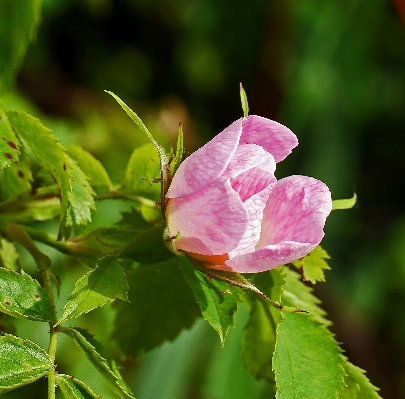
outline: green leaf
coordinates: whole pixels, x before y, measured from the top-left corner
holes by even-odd
[[[108,256],[100,260],[97,267],[78,280],[72,293],[69,297],[62,316],[55,325],[59,325],[69,319],[75,318],[96,308],[111,302],[118,298],[127,301],[127,296],[128,286],[123,268],[116,258]]]
[[[249,319],[246,325],[243,341],[243,355],[247,369],[256,379],[266,379],[274,383],[275,379],[272,367],[272,359],[275,348],[276,340],[276,330],[278,325],[282,320],[282,313],[269,303],[257,296],[247,292],[246,298],[246,302],[249,308]],[[267,272],[259,273],[254,276],[254,283],[260,287],[267,296],[276,302],[280,302],[282,290],[284,283],[284,275],[280,270],[274,269]]]
[[[23,59],[30,41],[35,38],[36,32],[40,19],[41,4],[40,0],[2,0],[0,3],[0,35],[1,39],[0,54],[0,93],[9,89],[13,82],[16,73]]]
[[[29,275],[24,273],[20,274],[12,270],[0,268],[0,311],[15,317],[31,319],[32,320],[49,321],[53,319],[53,309],[47,294],[37,281],[33,279]]]
[[[131,393],[127,391],[125,382],[124,384],[120,375],[113,372],[106,359],[101,356],[96,349],[84,336],[79,329],[71,328],[61,330],[66,334],[70,336],[74,341],[84,352],[87,357],[109,386],[121,399],[130,399],[135,397]]]
[[[347,375],[345,380],[346,386],[340,390],[338,395],[338,399],[381,399],[381,396],[377,392],[378,388],[374,387],[369,380],[365,375],[365,371],[349,362],[347,360],[344,356],[342,356],[344,361],[343,364],[345,371]]]
[[[56,382],[59,387],[64,395],[65,399],[101,399],[101,396],[97,395],[86,385],[81,381],[71,376],[63,374],[56,374]]]
[[[6,113],[0,110],[0,169],[11,166],[12,161],[17,162],[19,158],[20,150],[21,145],[18,139],[11,126]],[[0,84],[1,87],[1,81]]]
[[[7,200],[11,198],[18,197],[19,195],[29,193],[31,189],[32,175],[30,162],[25,152],[23,147],[20,147],[20,153],[18,162],[11,163],[10,167],[6,168],[3,172],[2,189],[3,199]]]
[[[140,209],[132,207],[130,211],[128,212],[123,212],[122,211],[121,218],[117,224],[117,226],[124,228],[131,229],[140,229],[142,230],[147,229],[151,227],[151,224],[146,221],[144,217],[143,217]]]
[[[179,126],[177,142],[176,149],[176,153],[171,165],[172,166],[172,170],[173,176],[180,165],[180,164],[182,160],[184,149],[184,136],[182,126],[182,121],[180,121]]]
[[[51,173],[59,187],[61,199],[61,218],[59,234],[59,238],[65,235],[66,220],[69,202],[69,198],[71,190],[70,165],[67,158],[65,150],[54,136],[51,130],[42,125],[40,121],[32,116],[22,111],[8,111],[7,115],[11,124],[18,136],[24,140],[41,162],[46,169]]]
[[[179,257],[179,263],[180,269],[183,273],[194,295],[195,299],[199,305],[204,318],[214,329],[218,333],[223,346],[230,327],[234,325],[235,314],[238,308],[238,304],[240,301],[238,292],[236,290],[228,291],[229,285],[217,280],[210,280],[202,273],[194,267],[186,257]]]
[[[34,343],[28,340],[13,336],[8,334],[0,335],[0,394],[7,392],[11,390],[30,383],[38,379],[47,374],[47,372],[53,368],[53,363],[49,356],[44,350]]]
[[[353,208],[357,201],[357,196],[355,193],[352,198],[348,199],[333,200],[332,203],[332,210],[341,210]]]
[[[88,177],[90,185],[93,187],[98,187],[112,189],[112,184],[108,175],[101,162],[94,157],[88,152],[79,146],[74,144],[70,144],[66,147],[69,154],[77,163],[80,168],[85,174]]]
[[[125,174],[123,189],[127,191],[142,195],[154,200],[158,200],[160,197],[160,184],[153,183],[149,181],[158,178],[160,173],[159,168],[160,167],[159,160],[156,150],[152,144],[148,143],[135,149],[130,157]]]
[[[0,266],[14,271],[20,273],[21,269],[20,261],[19,260],[19,256],[14,244],[9,241],[4,239],[0,239]]]
[[[242,83],[240,83],[240,95],[242,108],[244,116],[245,117],[247,117],[249,113],[249,109],[247,97],[246,93],[242,85]]]
[[[157,264],[142,266],[128,272],[129,288],[129,303],[120,302],[116,303],[117,313],[113,337],[118,343],[125,356],[137,355],[141,352],[151,350],[166,341],[175,339],[183,329],[190,328],[201,313],[190,289],[178,267],[179,259],[176,257],[168,261]],[[131,324],[128,328],[128,320],[131,320]]]
[[[71,168],[70,172],[72,179],[72,190],[69,196],[70,204],[69,213],[67,219],[67,225],[72,226],[85,225],[91,221],[91,209],[95,209],[94,196],[95,194],[88,182],[87,177],[74,160],[68,157]]]
[[[326,251],[322,247],[318,245],[312,252],[303,258],[292,262],[292,263],[297,269],[302,270],[303,276],[306,281],[309,281],[314,284],[319,281],[325,282],[324,270],[330,270],[330,267],[324,259],[330,259],[330,257]]]

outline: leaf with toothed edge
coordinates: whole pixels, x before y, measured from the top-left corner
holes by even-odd
[[[58,385],[66,399],[101,399],[101,396],[97,395],[85,384],[81,381],[71,376],[64,374],[58,374],[55,376],[56,384]]]

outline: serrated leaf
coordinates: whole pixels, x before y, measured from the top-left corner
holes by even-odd
[[[250,373],[257,379],[266,379],[274,384],[274,374],[272,368],[272,359],[276,341],[276,330],[278,325],[282,319],[282,313],[269,303],[251,293],[247,293],[246,297],[246,301],[249,308],[249,319],[246,325],[243,341],[243,355],[246,366]],[[267,272],[259,273],[254,276],[254,283],[271,299],[276,302],[280,302],[285,276],[280,270],[274,269]]]
[[[106,359],[101,356],[97,351],[95,347],[84,337],[78,329],[72,328],[68,328],[61,330],[66,334],[70,336],[74,341],[84,352],[87,357],[96,369],[107,383],[110,388],[122,399],[133,399],[134,397],[131,393],[127,391],[120,375],[113,372]]]
[[[51,173],[59,187],[61,199],[61,218],[59,234],[59,238],[65,235],[66,220],[69,203],[69,197],[71,190],[70,167],[65,150],[54,136],[51,130],[42,125],[40,121],[32,116],[22,111],[8,111],[7,115],[11,124],[17,135],[24,140],[38,158],[46,169]]]
[[[0,110],[0,169],[10,166],[13,162],[18,162],[20,153],[20,149],[21,145],[16,135],[13,130],[9,121],[6,113]],[[1,87],[1,81],[0,84]]]
[[[20,274],[12,270],[0,268],[0,311],[15,317],[31,319],[32,320],[49,321],[53,319],[53,309],[48,296],[44,290],[36,280],[32,279],[29,275],[24,273]]]
[[[357,201],[357,194],[354,194],[352,198],[348,199],[333,200],[332,203],[332,210],[341,210],[353,208]]]
[[[132,153],[126,169],[123,187],[124,190],[142,195],[154,200],[158,200],[160,197],[160,184],[150,182],[154,179],[159,179],[160,172],[159,167],[160,167],[159,158],[155,148],[153,144],[147,143],[135,149]]]
[[[365,371],[351,363],[343,356],[343,364],[345,371],[347,375],[345,380],[346,386],[339,391],[338,395],[338,399],[381,399],[381,396],[377,393],[378,389],[373,385],[365,375]]]
[[[324,270],[330,270],[330,267],[324,259],[330,259],[330,257],[326,251],[322,247],[318,245],[312,252],[303,258],[292,262],[292,263],[297,269],[302,270],[303,276],[306,281],[309,281],[314,284],[319,281],[324,282],[325,280]]]
[[[133,206],[129,212],[122,212],[120,221],[117,224],[118,228],[119,227],[130,229],[140,229],[142,230],[147,229],[151,227],[150,223],[148,223],[142,215],[141,210],[142,209],[133,208]]]
[[[63,315],[55,325],[59,325],[65,321],[77,317],[94,309],[102,306],[113,301],[117,298],[127,301],[127,296],[128,286],[124,270],[116,258],[107,256],[99,261],[97,267],[78,280],[72,293],[69,297],[67,303],[63,309]]]
[[[22,146],[20,149],[21,153],[20,153],[18,162],[12,162],[10,166],[3,171],[2,189],[3,199],[7,200],[8,199],[16,197],[22,194],[29,193],[31,189],[32,175],[30,162]]]
[[[21,267],[19,260],[19,256],[14,244],[9,241],[4,239],[0,239],[0,266],[14,271],[20,273]]]
[[[0,336],[0,337],[0,394],[7,392],[11,390],[30,383],[40,378],[53,368],[53,363],[47,352],[31,341],[7,334]]]
[[[74,160],[68,157],[71,168],[70,172],[72,179],[72,189],[69,196],[70,206],[67,218],[67,226],[72,226],[85,225],[91,221],[91,210],[96,208],[93,196],[95,195],[88,181],[87,177]]]
[[[66,399],[101,399],[101,396],[97,395],[86,385],[81,381],[71,376],[63,374],[57,374],[55,379],[57,384],[61,390],[65,398]]]
[[[89,182],[92,187],[102,187],[110,189],[112,188],[112,184],[108,175],[101,162],[88,152],[79,146],[74,144],[70,144],[66,147],[69,154],[77,163],[80,168],[85,174],[89,178]]]
[[[210,280],[202,273],[194,267],[186,257],[179,257],[179,266],[194,295],[195,299],[199,305],[204,318],[214,329],[218,334],[220,338],[222,347],[230,327],[234,325],[235,314],[238,308],[238,304],[240,301],[237,290],[227,292],[229,285],[217,280]]]
[[[175,339],[183,329],[190,328],[201,313],[190,289],[178,267],[178,257],[165,262],[139,267],[128,272],[129,292],[130,303],[120,302],[116,304],[117,313],[113,335],[125,356],[136,355],[142,352],[150,350],[160,345],[165,341]],[[128,320],[132,320],[129,328]]]

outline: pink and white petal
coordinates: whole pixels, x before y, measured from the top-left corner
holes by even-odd
[[[278,181],[267,202],[264,212],[261,235],[260,239],[257,245],[257,249],[280,243],[287,242],[307,243],[317,245],[322,239],[324,235],[323,229],[327,217],[331,211],[332,207],[332,203],[331,194],[327,186],[322,182],[311,177],[301,176],[290,176]]]
[[[229,260],[243,254],[249,253],[255,250],[256,245],[260,238],[261,229],[261,225],[264,209],[269,196],[275,185],[276,181],[274,177],[274,181],[269,183],[263,190],[253,195],[244,202],[245,207],[247,210],[249,219],[246,231],[242,239],[236,248],[229,252]]]
[[[239,144],[240,137],[242,133],[242,119],[239,119],[225,129],[210,141],[186,158],[180,165],[173,179],[166,196],[168,198],[173,198],[186,197],[200,191],[213,182],[225,171]]]
[[[213,266],[211,267],[216,269],[244,273],[255,273],[269,270],[275,267],[283,265],[303,257],[313,250],[316,246],[316,244],[287,241],[261,248],[253,252],[238,256],[227,261],[221,265]]]
[[[174,238],[179,232],[179,237],[175,242],[176,248],[185,251],[205,255],[215,255],[224,254],[235,248],[244,235],[248,224],[248,213],[238,195],[231,187],[229,180],[222,182],[215,182],[204,189],[186,198],[175,198],[169,199],[166,209],[167,222],[170,233]]]
[[[263,147],[267,151],[272,154],[276,161],[279,162],[286,158],[290,154],[292,149],[298,145],[298,139],[292,131],[280,123],[255,115],[251,115],[243,119],[242,135],[240,140],[240,144],[244,144],[253,143]]]
[[[234,190],[238,192],[243,202],[249,199],[253,195],[260,192],[265,189],[268,185],[277,182],[274,173],[276,166],[275,160],[271,154],[267,152],[264,152],[263,161],[259,164],[231,179],[231,184]]]

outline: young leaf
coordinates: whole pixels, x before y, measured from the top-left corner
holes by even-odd
[[[0,335],[0,394],[7,392],[11,390],[30,383],[38,379],[47,374],[47,372],[53,368],[53,363],[49,356],[44,350],[34,343],[28,340],[13,336],[8,334]]]
[[[0,23],[0,35],[2,44],[0,47],[0,93],[8,90],[14,81],[14,77],[22,61],[30,41],[35,37],[37,28],[41,18],[40,19],[41,0],[9,0],[1,2]]]
[[[243,343],[243,355],[247,369],[256,379],[266,379],[274,384],[274,374],[272,368],[272,358],[275,347],[277,326],[282,320],[282,313],[269,303],[257,296],[250,293],[246,293],[246,301],[249,308],[249,319],[246,325]],[[259,273],[254,276],[254,284],[261,288],[264,293],[275,302],[280,302],[285,276],[278,268],[267,272]]]
[[[19,260],[19,256],[14,244],[14,243],[4,239],[0,239],[0,266],[14,271],[20,273],[21,267]]]
[[[182,160],[184,149],[184,136],[182,126],[182,121],[180,121],[179,126],[177,142],[176,149],[176,153],[174,158],[172,162],[172,170],[173,176],[180,165],[180,164]]]
[[[158,200],[160,196],[160,184],[153,183],[149,181],[158,178],[160,173],[159,168],[159,159],[155,147],[150,142],[135,149],[130,157],[125,174],[123,189],[127,191],[142,195],[154,200]]]
[[[101,396],[97,395],[86,385],[81,381],[71,376],[63,374],[56,374],[56,382],[59,387],[64,395],[65,399],[101,399]]]
[[[192,265],[187,257],[179,257],[179,266],[194,295],[195,299],[199,305],[204,318],[214,329],[218,333],[223,347],[229,328],[234,325],[234,317],[237,310],[240,299],[236,290],[227,292],[229,285],[218,280],[210,280]]]
[[[11,166],[12,161],[17,162],[19,161],[20,147],[21,145],[12,128],[9,121],[6,113],[0,110],[0,169]],[[1,86],[1,80],[0,82],[0,88]]]
[[[190,328],[201,313],[190,289],[178,267],[178,256],[168,261],[136,268],[128,273],[129,287],[129,303],[120,302],[116,303],[117,313],[113,337],[117,342],[125,355],[137,355],[141,352],[151,350],[166,341],[175,339],[183,329]]]
[[[22,271],[22,274],[4,268],[0,268],[0,311],[15,317],[31,319],[32,320],[49,321],[53,319],[53,309],[49,299],[46,293],[37,281],[33,279]]]
[[[247,97],[246,93],[242,85],[242,83],[240,83],[240,95],[242,107],[244,117],[247,117],[249,113],[249,109]]]
[[[88,152],[79,146],[74,144],[70,144],[66,147],[69,154],[77,163],[79,167],[85,174],[88,177],[90,185],[95,188],[98,187],[112,189],[112,184],[108,175],[106,171],[100,161],[95,158]]]
[[[357,201],[357,196],[355,193],[352,198],[348,199],[333,200],[332,203],[332,210],[341,210],[353,208]]]
[[[292,263],[297,269],[302,270],[303,276],[306,281],[309,281],[314,284],[319,281],[325,281],[324,270],[330,270],[330,267],[324,259],[330,259],[330,257],[326,251],[319,245],[312,251],[312,252],[303,258],[292,262]]]
[[[91,209],[95,209],[95,205],[93,196],[95,194],[88,182],[87,176],[82,171],[74,160],[68,157],[71,166],[72,188],[69,197],[70,204],[69,213],[67,217],[67,225],[72,226],[85,225],[91,221]]]
[[[59,234],[59,238],[62,238],[65,234],[66,220],[69,202],[69,197],[71,189],[70,167],[65,150],[53,135],[52,131],[45,127],[39,120],[28,114],[22,111],[9,111],[6,113],[11,125],[16,132],[18,136],[24,140],[41,162],[45,168],[49,171],[56,181],[60,190],[61,202],[61,218]]]
[[[87,357],[103,378],[111,389],[122,399],[133,399],[134,397],[131,393],[127,391],[125,382],[123,383],[121,376],[113,372],[106,359],[99,354],[96,349],[81,333],[80,329],[70,328],[61,330],[66,334],[70,336],[74,341],[84,352]]]
[[[118,298],[127,301],[127,296],[128,286],[123,268],[116,258],[107,256],[99,261],[97,267],[78,280],[72,293],[69,297],[62,316],[55,325],[59,325],[69,319],[75,318],[96,308],[111,302]]]
[[[345,371],[347,375],[345,380],[346,386],[339,391],[338,395],[338,399],[381,399],[381,396],[377,392],[378,388],[374,387],[365,375],[365,371],[349,362],[346,357],[342,356],[344,361],[343,364]]]

